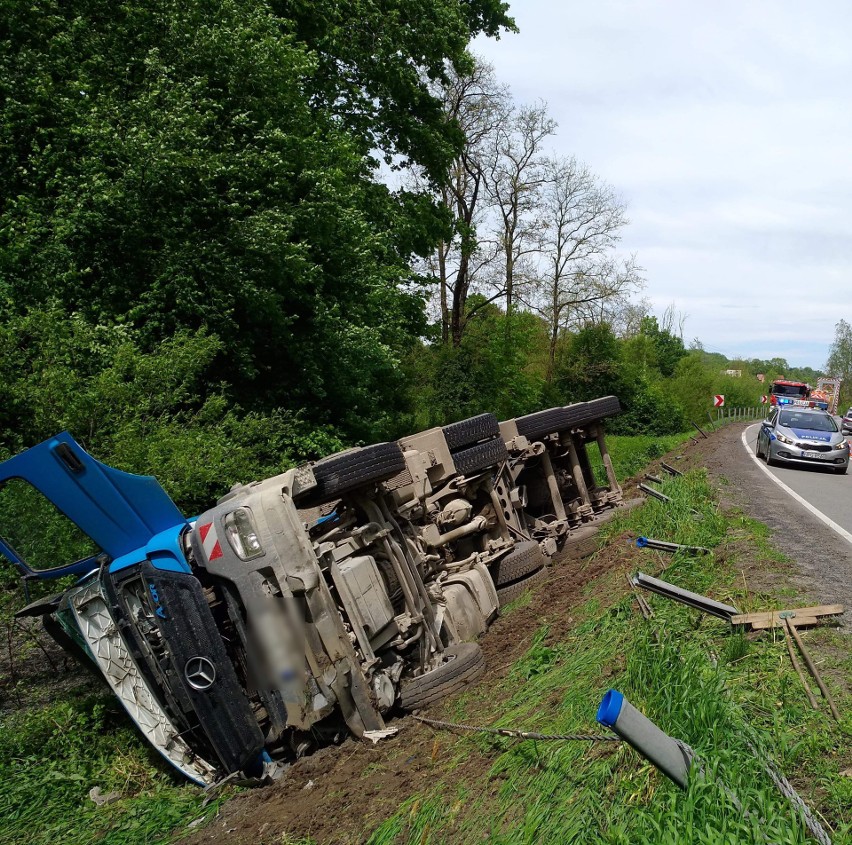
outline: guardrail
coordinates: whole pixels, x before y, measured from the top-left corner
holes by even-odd
[[[767,405],[747,406],[727,406],[715,409],[716,415],[714,420],[709,411],[708,415],[713,422],[717,423],[730,420],[741,420],[762,419],[768,416],[772,406]]]

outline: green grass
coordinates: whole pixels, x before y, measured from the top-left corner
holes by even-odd
[[[640,435],[635,436],[607,435],[607,444],[617,477],[621,481],[638,473],[652,461],[675,449],[694,435],[688,432],[664,436]],[[590,444],[587,448],[591,463],[597,477],[601,483],[605,483],[606,479],[599,451],[594,444]]]
[[[852,780],[837,775],[848,762],[850,719],[838,728],[826,713],[811,711],[786,659],[785,646],[768,635],[754,643],[730,631],[729,625],[659,597],[651,598],[656,618],[645,622],[636,611],[634,601],[610,579],[611,594],[573,614],[585,620],[568,635],[553,640],[545,623],[505,679],[482,700],[471,694],[452,706],[453,716],[468,723],[525,728],[551,734],[593,731],[595,710],[606,688],[614,687],[670,734],[688,742],[704,760],[705,775],[692,777],[688,791],[681,791],[626,745],[526,742],[485,735],[466,736],[456,740],[447,762],[448,776],[425,794],[414,796],[371,834],[370,845],[483,842],[511,845],[526,843],[740,843],[769,841],[788,844],[809,842],[802,822],[764,774],[747,745],[748,736],[773,757],[833,826],[834,843],[852,843]],[[692,473],[663,485],[674,504],[668,507],[654,500],[611,523],[610,535],[640,534],[716,548],[731,531],[760,542],[758,525],[738,515],[723,515],[703,474]],[[676,555],[669,559],[665,579],[726,601],[741,602],[743,585],[735,566],[721,567],[714,559]],[[457,778],[459,759],[481,757],[482,774]],[[737,810],[720,784],[732,790],[747,812]],[[648,554],[637,561],[647,572],[658,558]],[[460,793],[476,797],[461,803]]]
[[[177,779],[145,746],[116,701],[108,693],[78,697],[70,695],[42,709],[14,713],[0,719],[0,831],[3,843],[26,845],[80,844],[131,845],[169,841],[171,831],[216,808],[202,808],[203,795],[199,789]],[[98,807],[88,798],[89,789],[98,785],[103,793],[117,792],[122,796],[117,802]]]

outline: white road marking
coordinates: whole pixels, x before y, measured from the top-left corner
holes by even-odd
[[[748,444],[747,433],[757,426],[753,425],[743,431],[741,440],[747,453],[759,468],[763,472],[775,483],[832,530],[852,545],[852,534],[831,519],[774,475],[755,454]]]

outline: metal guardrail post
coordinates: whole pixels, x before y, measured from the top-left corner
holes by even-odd
[[[708,614],[730,621],[732,616],[740,614],[737,608],[711,599],[705,596],[678,587],[669,583],[638,572],[631,579],[633,585],[689,606]]]
[[[600,724],[611,729],[660,770],[681,788],[686,790],[691,764],[691,758],[685,750],[683,744],[668,735],[643,714],[631,705],[625,697],[618,691],[611,689],[604,695],[595,717]]]

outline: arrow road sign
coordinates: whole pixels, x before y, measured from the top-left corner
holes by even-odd
[[[716,394],[714,397],[714,407],[718,408],[723,407],[725,403],[725,399],[724,395],[720,394]]]

